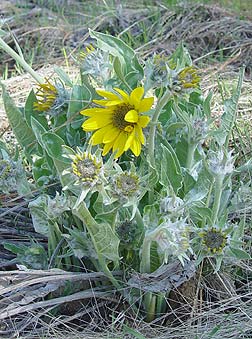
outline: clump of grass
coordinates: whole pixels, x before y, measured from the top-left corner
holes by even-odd
[[[5,12],[5,18],[3,28],[9,27],[11,32],[5,37],[5,41],[15,48],[15,44],[12,34],[22,48],[25,58],[30,65],[37,69],[47,63],[64,62],[63,49],[72,56],[72,50],[80,50],[90,42],[87,32],[87,27],[89,27],[118,36],[132,47],[135,48],[145,56],[158,52],[168,54],[172,53],[177,46],[177,42],[183,40],[186,44],[193,58],[198,60],[198,64],[206,63],[222,62],[228,59],[240,50],[240,56],[234,61],[238,67],[244,63],[247,67],[247,72],[250,72],[251,58],[251,23],[238,17],[226,9],[193,2],[184,3],[172,2],[177,6],[172,6],[170,2],[156,3],[151,1],[134,5],[130,1],[118,4],[110,2],[83,2],[76,0],[72,1],[69,7],[67,1],[44,1],[29,2],[21,0]],[[2,72],[5,78],[23,71],[18,65],[14,65],[11,59],[0,53],[0,57],[3,62]]]

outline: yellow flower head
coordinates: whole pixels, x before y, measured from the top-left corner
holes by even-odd
[[[53,105],[57,97],[58,93],[58,92],[55,86],[52,83],[51,84],[47,78],[46,81],[47,79],[46,83],[42,84],[38,84],[38,88],[36,94],[37,100],[38,101],[34,103],[34,108],[38,111],[45,112],[43,111],[48,111]]]
[[[81,60],[84,60],[88,55],[92,54],[95,50],[95,49],[92,44],[89,45],[85,47],[85,52],[83,51],[80,52],[80,56],[79,54]]]
[[[87,184],[93,185],[97,182],[99,174],[100,174],[101,170],[101,166],[102,164],[93,156],[89,153],[86,152],[82,153],[76,153],[72,163],[72,169],[73,173],[77,176],[79,181],[80,181]]]
[[[203,245],[205,245],[208,251],[213,254],[217,253],[221,253],[222,251],[225,247],[227,243],[227,234],[224,232],[214,227],[211,228],[203,231],[200,235],[201,236]]]
[[[105,100],[93,100],[93,102],[103,107],[92,108],[81,111],[81,114],[90,117],[82,125],[83,131],[95,131],[90,140],[91,145],[104,144],[103,152],[102,155],[106,155],[111,149],[116,152],[115,157],[116,159],[129,149],[138,157],[141,151],[141,147],[145,142],[145,140],[142,129],[146,127],[150,121],[150,117],[140,114],[149,110],[153,104],[154,99],[153,97],[143,98],[144,91],[144,87],[137,87],[129,94],[118,88],[113,88],[117,93],[110,92],[103,90],[97,90],[96,92],[101,96],[105,97]]]
[[[190,88],[194,88],[198,87],[200,81],[200,77],[198,76],[197,71],[194,67],[190,66],[185,68],[178,74],[178,79],[180,82],[182,87],[186,89]]]
[[[126,196],[126,197],[134,195],[139,189],[139,177],[132,173],[125,172],[121,172],[117,177],[115,181],[115,189],[119,195]]]

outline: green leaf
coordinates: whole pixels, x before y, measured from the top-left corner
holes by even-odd
[[[33,116],[31,120],[33,128],[39,143],[44,151],[44,156],[47,160],[48,168],[56,170],[57,173],[60,179],[61,183],[63,187],[71,186],[71,190],[74,194],[79,195],[80,187],[71,185],[73,183],[73,178],[71,173],[63,174],[65,170],[69,169],[71,162],[71,160],[63,156],[63,146],[65,143],[63,139],[54,133],[46,131],[44,127],[35,119],[34,120]],[[41,174],[37,171],[36,176]],[[37,170],[34,167],[35,172]],[[53,163],[53,168],[51,167]]]
[[[14,253],[17,255],[15,262],[24,265],[28,268],[37,269],[45,269],[48,267],[47,258],[47,254],[43,246],[33,241],[27,246],[21,244],[19,245],[15,245],[8,242],[4,243],[4,248],[5,248]]]
[[[61,138],[56,134],[52,132],[45,132],[41,137],[42,142],[49,156],[53,159],[58,159],[69,164],[69,160],[63,157],[62,156],[62,147],[65,143],[63,139]]]
[[[188,143],[185,138],[182,137],[177,143],[175,147],[176,149],[176,154],[179,161],[182,167],[186,168],[187,157],[188,151]]]
[[[203,110],[207,118],[211,118],[212,113],[211,112],[211,106],[212,94],[211,91],[205,99],[203,103]]]
[[[59,67],[54,67],[54,71],[57,73],[60,78],[65,84],[66,85],[70,87],[74,86],[73,85],[73,84],[70,78],[64,70],[63,70]]]
[[[243,239],[246,222],[245,224],[245,218],[243,218],[239,223],[237,227],[234,227],[234,231],[232,235],[232,241],[241,241]]]
[[[184,183],[183,187],[184,195],[185,195],[191,191],[192,190],[196,183],[196,181],[189,172],[187,169],[184,174],[183,183]]]
[[[92,97],[92,95],[88,88],[84,85],[74,85],[71,92],[70,101],[69,103],[67,115],[67,119],[71,119],[71,124],[73,127],[73,123],[76,119],[79,120],[81,119],[83,122],[83,116],[80,116],[79,111],[80,113],[80,110],[84,109],[90,104]]]
[[[221,200],[221,202],[218,214],[220,215],[224,215],[227,211],[227,207],[230,202],[230,196],[232,192],[231,188],[226,188],[228,189],[222,189]]]
[[[74,147],[72,146],[76,147],[76,145],[80,145],[81,143],[81,141],[80,132],[75,130],[70,127],[69,130],[70,131],[66,131],[66,135],[67,143],[69,146]]]
[[[18,254],[23,254],[27,247],[25,245],[19,244],[21,245],[16,245],[12,243],[6,242],[4,242],[3,245],[5,249],[17,255]]]
[[[170,136],[174,136],[179,128],[180,129],[181,129],[185,127],[185,123],[183,122],[175,122],[177,123],[172,123],[168,126],[166,130],[166,134]]]
[[[35,116],[35,119],[46,128],[48,128],[48,126],[46,118],[44,115],[40,114],[36,111],[34,110],[33,106],[34,104],[37,100],[36,96],[33,90],[31,90],[27,98],[25,105],[24,112],[26,121],[28,125],[32,128],[31,120],[32,116],[36,115]]]
[[[148,160],[149,165],[149,169],[148,174],[149,174],[147,183],[148,185],[148,189],[152,190],[155,186],[157,183],[159,178],[158,174],[158,170],[157,172],[156,168],[152,167],[152,166]]]
[[[212,213],[211,209],[210,209],[206,207],[196,206],[194,206],[190,208],[190,214],[194,215],[193,216],[193,220],[195,218],[199,221],[201,221],[205,219],[205,217],[208,221],[209,222],[211,221]]]
[[[37,159],[33,162],[33,164],[32,171],[34,180],[36,181],[37,185],[41,186],[49,184],[50,178],[51,174],[52,176],[52,172],[49,168],[47,162],[46,162],[44,157],[42,157]]]
[[[151,228],[154,226],[157,226],[159,222],[159,212],[160,208],[159,203],[156,203],[152,205],[146,205],[144,208],[143,217],[143,221],[146,226],[146,227]]]
[[[181,107],[177,106],[179,105],[175,103],[173,107],[174,111],[177,116],[181,121],[182,122],[188,126],[189,129],[191,126],[191,121],[188,115],[188,111],[185,106],[184,110],[183,108],[182,110]],[[189,104],[188,105],[189,107]]]
[[[202,185],[195,185],[195,187],[190,190],[186,195],[184,198],[185,203],[189,205],[193,204],[192,203],[201,201],[205,198],[208,193],[208,188]]]
[[[73,210],[73,214],[80,218],[87,228],[89,234],[91,238],[98,257],[102,260],[106,259],[106,260],[115,262],[117,263],[119,259],[118,246],[119,248],[119,239],[109,224],[105,223],[97,223],[88,210],[84,202],[82,202],[77,206]]]
[[[234,257],[241,260],[242,259],[251,259],[251,256],[245,251],[244,250],[231,247],[229,247],[229,248],[232,253]]]
[[[88,237],[86,232],[82,231],[81,231],[76,228],[71,229],[69,228],[68,230],[69,234],[64,235],[74,254],[78,259],[82,259],[84,257],[92,258],[96,260],[97,260],[97,256],[96,254],[90,238]]]
[[[109,53],[113,56],[119,59],[124,76],[125,76],[131,72],[133,72],[138,76],[132,77],[130,84],[133,88],[137,86],[137,82],[143,78],[143,69],[139,62],[133,49],[131,48],[125,43],[121,40],[111,35],[93,31],[89,29],[91,37],[96,39],[99,47],[104,51]]]
[[[221,126],[215,135],[215,138],[220,145],[224,145],[224,143],[227,149],[229,142],[234,125],[236,120],[237,114],[237,109],[239,100],[241,93],[242,86],[244,75],[244,68],[241,68],[236,89],[233,92],[232,96],[224,101],[224,112],[221,118]]]
[[[178,194],[178,192],[182,186],[183,181],[182,172],[177,156],[175,152],[172,147],[168,143],[167,145],[168,147],[161,145],[162,151],[161,171],[160,182],[163,186],[168,187],[168,189],[171,185],[176,195]]]
[[[124,74],[122,65],[120,61],[119,57],[115,57],[113,65],[115,72],[117,76],[122,82],[123,83],[125,83],[126,82]]]
[[[36,119],[32,116],[31,117],[31,126],[34,133],[38,142],[43,149],[44,147],[44,145],[42,139],[42,135],[47,132],[47,129]]]
[[[21,111],[16,106],[12,98],[11,98],[6,90],[5,86],[0,82],[0,84],[2,88],[2,94],[4,105],[5,110],[11,127],[20,146],[30,155],[34,149],[34,146],[32,149],[31,146],[36,142],[36,138],[33,132],[33,131],[27,123]]]
[[[51,158],[56,169],[61,183],[63,187],[67,187],[73,193],[78,196],[80,195],[81,187],[77,185],[73,185],[74,177],[72,173],[63,173],[71,167],[71,160],[68,158],[63,156],[63,152],[64,140],[57,135],[51,132],[48,132],[42,135],[42,141],[44,146],[47,153]]]
[[[192,61],[190,55],[188,51],[184,46],[182,41],[173,53],[172,52],[171,59],[175,61],[178,66],[179,64],[179,68],[185,67],[186,66],[190,66],[192,65]]]
[[[50,227],[50,223],[47,216],[48,196],[46,195],[40,195],[34,200],[29,203],[29,209],[32,217],[33,225],[34,228],[36,232],[45,236],[48,237],[49,227]]]
[[[188,197],[193,196],[193,194],[202,194],[202,199],[207,195],[212,184],[213,184],[211,176],[209,174],[208,170],[204,167],[203,167],[198,176],[197,182],[195,184],[193,188],[193,192],[192,193],[188,192]],[[192,198],[193,200],[193,197]]]

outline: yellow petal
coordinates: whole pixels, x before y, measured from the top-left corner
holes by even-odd
[[[114,90],[120,94],[124,102],[127,103],[129,102],[129,95],[125,92],[119,88],[113,88]]]
[[[113,148],[113,152],[117,151],[115,158],[117,158],[122,155],[122,154],[125,150],[125,144],[127,140],[127,133],[126,133],[122,131],[117,138],[114,143]]]
[[[86,120],[82,125],[83,130],[86,131],[92,131],[103,127],[111,123],[111,119],[110,116],[106,115],[102,116],[96,117],[92,117]]]
[[[131,111],[128,111],[124,118],[125,121],[132,123],[137,123],[138,121],[139,116],[138,115],[137,111],[133,110],[129,110]]]
[[[96,92],[101,96],[108,98],[110,100],[118,100],[118,96],[115,94],[114,93],[103,90],[101,90],[97,89]]]
[[[143,87],[140,87],[136,88],[132,91],[130,95],[130,99],[129,103],[135,107],[137,110],[139,107],[139,105],[141,100],[144,93],[144,89]]]
[[[113,127],[109,125],[105,127],[109,127],[104,135],[103,139],[103,143],[109,143],[115,140],[118,135],[119,135],[120,131],[121,130],[115,127]]]
[[[97,114],[111,114],[113,111],[111,109],[101,108],[88,108],[90,109],[85,109],[81,111],[80,110],[80,114],[87,116],[90,116],[91,117]]]
[[[139,156],[141,152],[141,143],[135,138],[132,143],[131,147],[130,148],[134,154],[135,156]]]
[[[102,155],[105,156],[111,149],[114,143],[115,142],[110,142],[112,143],[108,143],[104,145],[103,151]]]
[[[117,98],[117,100],[93,100],[93,102],[99,105],[104,106],[112,106],[117,105],[122,103],[123,101]]]
[[[145,112],[149,111],[152,106],[154,101],[154,97],[148,97],[150,98],[146,98],[142,99],[139,105],[139,113]]]
[[[90,143],[93,145],[97,145],[103,143],[103,140],[104,136],[111,127],[112,126],[108,125],[104,127],[99,129],[95,132],[94,133],[90,139]]]
[[[145,128],[148,124],[150,120],[150,117],[146,116],[140,116],[138,120],[138,124],[140,127]]]
[[[130,133],[132,134],[128,135],[127,140],[125,144],[124,150],[126,151],[130,148],[135,137],[135,127],[134,130]]]
[[[136,136],[140,141],[143,145],[145,143],[145,139],[142,129],[139,125],[136,125]]]

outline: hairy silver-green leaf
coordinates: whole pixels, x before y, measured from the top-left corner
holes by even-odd
[[[176,154],[172,147],[168,144],[167,145],[168,147],[161,145],[162,151],[161,172],[160,180],[161,184],[165,186],[166,187],[172,186],[173,189],[176,195],[181,187],[183,182],[182,171]]]
[[[98,257],[104,260],[105,259],[110,260],[108,261],[118,262],[119,258],[118,248],[119,244],[119,239],[109,224],[105,223],[97,223],[88,210],[84,202],[81,202],[77,207],[73,209],[73,213],[79,218],[80,218],[86,227],[91,238]]]
[[[8,120],[17,140],[21,147],[27,151],[29,154],[31,151],[31,146],[36,142],[36,138],[33,132],[33,131],[27,123],[24,116],[19,108],[17,108],[13,100],[8,93],[4,85],[0,82],[0,84],[2,88],[2,94],[4,105],[4,106]]]

